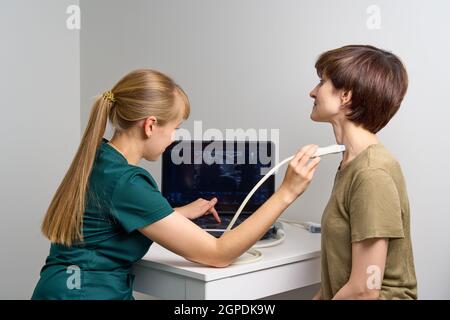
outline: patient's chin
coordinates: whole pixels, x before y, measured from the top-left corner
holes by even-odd
[[[320,119],[315,112],[312,112],[310,115],[310,119],[313,121],[317,122],[321,122]]]
[[[329,122],[329,117],[327,116],[321,115],[316,112],[318,111],[313,110],[310,115],[310,119],[315,122]]]

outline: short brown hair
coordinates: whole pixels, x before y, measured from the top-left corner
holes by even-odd
[[[319,77],[324,76],[331,80],[336,89],[351,90],[353,95],[349,106],[350,110],[347,118],[373,133],[377,132],[383,128],[397,112],[407,90],[408,84],[408,77],[405,67],[399,58],[392,53],[367,45],[350,45],[322,53],[319,57],[315,65]]]

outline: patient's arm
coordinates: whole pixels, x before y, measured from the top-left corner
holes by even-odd
[[[388,245],[388,239],[382,238],[374,238],[352,243],[352,268],[349,280],[336,294],[332,299],[378,299],[383,278],[386,261]]]

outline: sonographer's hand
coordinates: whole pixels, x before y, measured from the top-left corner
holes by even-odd
[[[210,200],[210,201],[200,198],[195,201],[185,206],[176,208],[174,209],[178,212],[190,219],[195,219],[201,216],[206,215],[210,213],[214,216],[215,220],[219,223],[221,222],[220,218],[214,206],[217,204],[217,197]]]
[[[318,147],[317,145],[307,145],[298,152],[290,162],[283,181],[280,187],[280,191],[284,193],[288,201],[292,202],[306,190],[312,179],[317,166],[320,161],[320,156],[310,160],[316,151]]]

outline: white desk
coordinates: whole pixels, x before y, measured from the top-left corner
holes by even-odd
[[[232,265],[226,268],[209,268],[186,260],[154,243],[144,258],[134,266],[133,271],[135,275],[134,290],[140,292],[165,299],[256,299],[308,286],[320,282],[320,234],[312,234],[307,231],[287,224],[283,224],[286,235],[285,241],[278,246],[260,249],[263,254],[262,260],[248,264]]]

